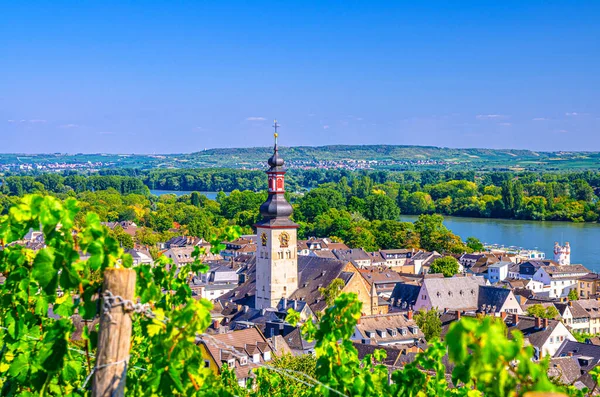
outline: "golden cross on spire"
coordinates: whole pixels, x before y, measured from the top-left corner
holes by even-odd
[[[275,118],[273,128],[274,126],[274,131],[275,145],[277,145],[278,132],[277,131],[280,126]]]

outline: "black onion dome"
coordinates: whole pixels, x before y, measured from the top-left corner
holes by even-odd
[[[293,210],[292,206],[288,203],[283,194],[270,194],[268,198],[260,207],[260,212],[263,217],[267,219],[278,218],[288,218],[292,215]]]
[[[284,165],[284,161],[282,157],[279,156],[277,147],[276,145],[274,149],[274,153],[268,160],[268,165],[272,168],[281,167]]]

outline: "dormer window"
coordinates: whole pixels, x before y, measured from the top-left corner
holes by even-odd
[[[269,351],[267,351],[263,353],[263,357],[264,361],[270,361],[271,359],[271,352]]]
[[[239,358],[240,365],[242,365],[243,366],[248,364],[248,358],[245,356],[243,356]]]
[[[231,368],[235,368],[235,359],[232,358],[232,359],[227,360],[228,367]]]

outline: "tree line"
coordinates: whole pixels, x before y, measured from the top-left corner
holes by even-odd
[[[597,222],[600,215],[600,173],[591,171],[562,173],[510,172],[434,171],[410,172],[327,170],[291,170],[286,180],[288,191],[293,192],[292,198],[303,204],[299,220],[314,218],[314,212],[323,213],[332,208],[363,216],[367,221],[397,219],[399,214],[438,214],[455,216],[584,222]],[[234,190],[260,192],[265,191],[266,175],[261,171],[221,169],[191,169],[142,171],[141,170],[107,170],[88,176],[72,173],[62,175],[50,173],[33,176],[4,176],[0,192],[13,196],[39,192],[64,193],[68,194],[113,189],[122,194],[149,194],[149,189],[230,192]],[[301,195],[308,190],[315,191],[322,197],[318,199],[316,193]]]

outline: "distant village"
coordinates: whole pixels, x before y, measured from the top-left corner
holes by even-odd
[[[299,241],[296,237],[297,225],[291,221],[292,208],[285,198],[284,163],[275,145],[273,156],[268,161],[268,199],[259,207],[262,218],[255,226],[256,234],[242,236],[232,241],[223,241],[220,253],[211,254],[211,246],[207,241],[191,236],[177,236],[161,244],[161,254],[180,266],[194,261],[193,253],[196,247],[204,248],[202,261],[210,266],[208,272],[190,276],[189,285],[195,297],[207,299],[213,303],[212,322],[207,333],[225,346],[233,346],[239,354],[233,356],[230,349],[222,349],[199,335],[197,342],[204,355],[205,366],[218,373],[225,364],[233,368],[242,386],[252,375],[252,369],[271,360],[273,356],[288,353],[295,355],[314,354],[314,344],[303,337],[300,326],[303,322],[316,320],[328,306],[326,289],[338,285],[340,292],[354,293],[362,303],[362,315],[355,328],[353,342],[361,358],[379,348],[387,352],[386,365],[396,368],[410,362],[428,346],[425,337],[414,316],[420,311],[437,311],[441,321],[443,339],[452,324],[464,317],[494,316],[504,322],[509,331],[520,330],[534,350],[536,360],[550,356],[550,373],[565,383],[593,389],[595,384],[588,371],[600,363],[600,312],[600,276],[580,264],[571,264],[571,245],[555,243],[553,259],[546,258],[543,252],[532,250],[510,251],[492,248],[479,252],[456,255],[412,249],[397,249],[368,252],[360,247],[350,247],[323,235]],[[459,264],[458,273],[451,277],[431,272],[434,260],[451,255]],[[151,254],[144,246],[129,250],[135,265],[154,263]],[[31,231],[20,243],[34,250],[45,247],[42,232]],[[104,223],[110,229],[120,226],[127,234],[136,235],[137,225],[131,222]],[[532,315],[531,307],[556,310],[554,316]],[[300,324],[292,325],[285,320],[290,309],[299,313]],[[583,342],[576,341],[577,334],[590,334]]]

